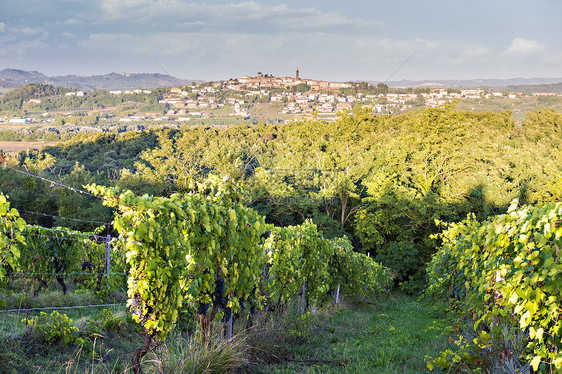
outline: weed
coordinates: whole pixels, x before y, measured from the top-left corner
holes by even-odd
[[[66,345],[76,340],[78,328],[72,325],[72,320],[65,314],[60,315],[57,311],[53,311],[50,315],[42,311],[38,317],[27,320],[31,334],[36,340],[50,344],[57,344],[62,343]]]
[[[464,373],[482,372],[499,373],[518,373],[529,372],[530,368],[529,364],[520,360],[524,355],[527,339],[524,333],[518,330],[504,326],[503,331],[491,334],[485,331],[476,332],[471,324],[465,322],[454,330],[460,330],[461,334],[455,338],[449,337],[449,345],[436,356],[432,357],[426,357],[427,367],[431,370],[437,367],[448,372],[455,373],[459,372]],[[444,331],[450,332],[452,330],[444,327]]]

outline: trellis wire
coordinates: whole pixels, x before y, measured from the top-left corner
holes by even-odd
[[[112,223],[110,222],[93,221],[74,218],[48,214],[44,213],[28,211],[17,209],[20,213],[32,214],[37,215],[54,218],[57,218],[79,222],[91,223],[105,225],[109,225]]]
[[[30,225],[25,225],[26,228],[37,229],[45,230],[55,232],[59,232],[68,234],[72,235],[88,237],[88,238],[93,237],[103,237],[100,235],[83,233],[75,231],[70,231],[58,228],[49,228]]]
[[[30,273],[24,272],[20,272],[22,273],[9,273],[5,274],[8,276],[15,277],[21,277],[21,278],[46,275],[49,276],[65,276],[88,275],[97,274],[99,273],[89,272],[79,272],[57,273],[43,273],[39,272],[35,273],[35,272]],[[109,274],[114,276],[123,275],[127,275],[127,273],[125,272],[116,272]]]
[[[59,239],[75,241],[81,241],[85,239],[83,238],[76,238],[64,237],[54,236],[39,234],[32,233],[26,232],[20,232],[21,234],[25,236],[25,235],[32,236],[48,238],[53,239]]]
[[[126,305],[126,303],[115,303],[113,304],[99,304],[75,306],[59,307],[46,307],[36,308],[18,309],[0,310],[0,313],[17,312],[27,312],[32,311],[49,310],[53,310],[76,309],[80,309],[89,308],[102,307],[111,306]]]
[[[81,235],[85,237],[81,238],[76,238],[61,236],[52,236],[21,231],[19,232],[23,235],[28,235],[53,239],[58,239],[76,241],[81,241],[87,238],[88,239],[97,241],[105,243],[105,273],[108,277],[110,274],[111,248],[111,243],[112,239],[111,235],[103,236],[99,236],[95,234],[85,234],[76,232],[72,232],[58,229],[42,228],[41,229],[57,232],[61,232],[73,235]],[[26,225],[25,227],[32,228],[36,229],[38,227]]]
[[[98,241],[97,237],[98,238],[103,239],[102,242],[106,242],[106,237],[99,236],[92,234],[91,235],[83,234],[85,236],[82,238],[76,238],[61,236],[54,236],[34,233],[22,231],[19,231],[20,234],[26,236],[24,235],[32,236],[48,238],[53,239],[58,239],[76,241],[81,241],[85,239],[95,240]],[[0,231],[0,232],[10,234],[10,232],[4,231]]]
[[[16,172],[24,175],[42,180],[51,184],[51,186],[57,186],[62,187],[81,194],[87,195],[101,199],[102,198],[86,191],[85,191],[56,182],[40,176],[14,168],[5,164],[0,164],[1,165],[5,168],[12,170]]]

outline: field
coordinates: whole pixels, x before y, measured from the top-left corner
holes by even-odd
[[[17,153],[21,151],[24,151],[32,149],[41,149],[47,146],[55,145],[57,142],[51,142],[33,141],[29,142],[23,141],[0,141],[0,151],[3,151],[5,153]]]

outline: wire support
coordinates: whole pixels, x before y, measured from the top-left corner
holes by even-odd
[[[106,225],[110,226],[111,222],[109,222],[93,221],[74,218],[55,215],[52,215],[44,213],[27,211],[19,209],[18,208],[18,212],[21,213],[32,214],[46,217],[63,219],[68,220],[79,222],[92,223],[97,224]]]
[[[31,225],[25,225],[26,228],[40,230],[44,230],[54,232],[58,232],[67,234],[71,235],[87,237],[97,237],[101,238],[105,240],[107,236],[98,235],[100,234],[87,233],[83,233],[75,231],[70,231],[62,229],[56,228],[49,228]]]
[[[108,304],[86,305],[78,306],[58,307],[60,306],[54,307],[31,308],[23,309],[18,309],[0,310],[0,313],[26,312],[34,311],[51,310],[56,310],[77,309],[94,308],[111,306],[115,306],[126,305],[126,303],[116,303],[112,304]]]
[[[108,276],[127,276],[128,274],[124,272],[123,273],[119,272],[112,272],[109,274],[105,273],[91,272],[75,272],[59,273],[37,272],[23,272],[19,273],[7,273],[6,275],[10,277],[17,277],[21,278],[37,276],[54,276],[63,277],[81,275],[86,275],[90,276],[94,275],[99,276],[99,275]]]
[[[81,241],[89,239],[98,241],[98,239],[100,239],[99,241],[103,243],[107,242],[105,238],[101,237],[95,238],[91,238],[95,236],[94,235],[82,237],[83,238],[76,238],[61,236],[54,236],[41,234],[37,234],[23,231],[18,232],[25,236],[32,236],[45,238],[54,239],[58,239],[74,241]]]
[[[80,194],[86,195],[101,199],[102,198],[98,196],[88,192],[56,182],[40,176],[24,171],[14,168],[5,164],[1,164],[3,167],[12,170],[16,172],[27,176],[30,177],[42,180],[46,182],[50,183],[51,187],[59,186]]]
[[[23,235],[28,235],[40,237],[59,239],[72,240],[77,241],[86,239],[93,240],[104,243],[109,243],[112,239],[111,235],[103,236],[105,235],[83,233],[72,231],[68,231],[64,230],[41,227],[30,225],[24,225],[24,227],[28,229],[43,230],[54,232],[58,232],[81,237],[59,236],[53,236],[31,232],[23,231],[17,231]],[[11,232],[7,231],[0,231],[0,233],[11,234]],[[0,223],[4,220],[0,219]]]

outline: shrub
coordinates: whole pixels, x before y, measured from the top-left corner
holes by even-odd
[[[50,344],[58,344],[62,342],[65,345],[75,341],[77,337],[78,328],[72,325],[72,320],[65,314],[60,315],[57,311],[53,311],[49,316],[46,312],[41,312],[38,317],[30,319],[27,322],[31,328],[32,334],[37,340]]]

